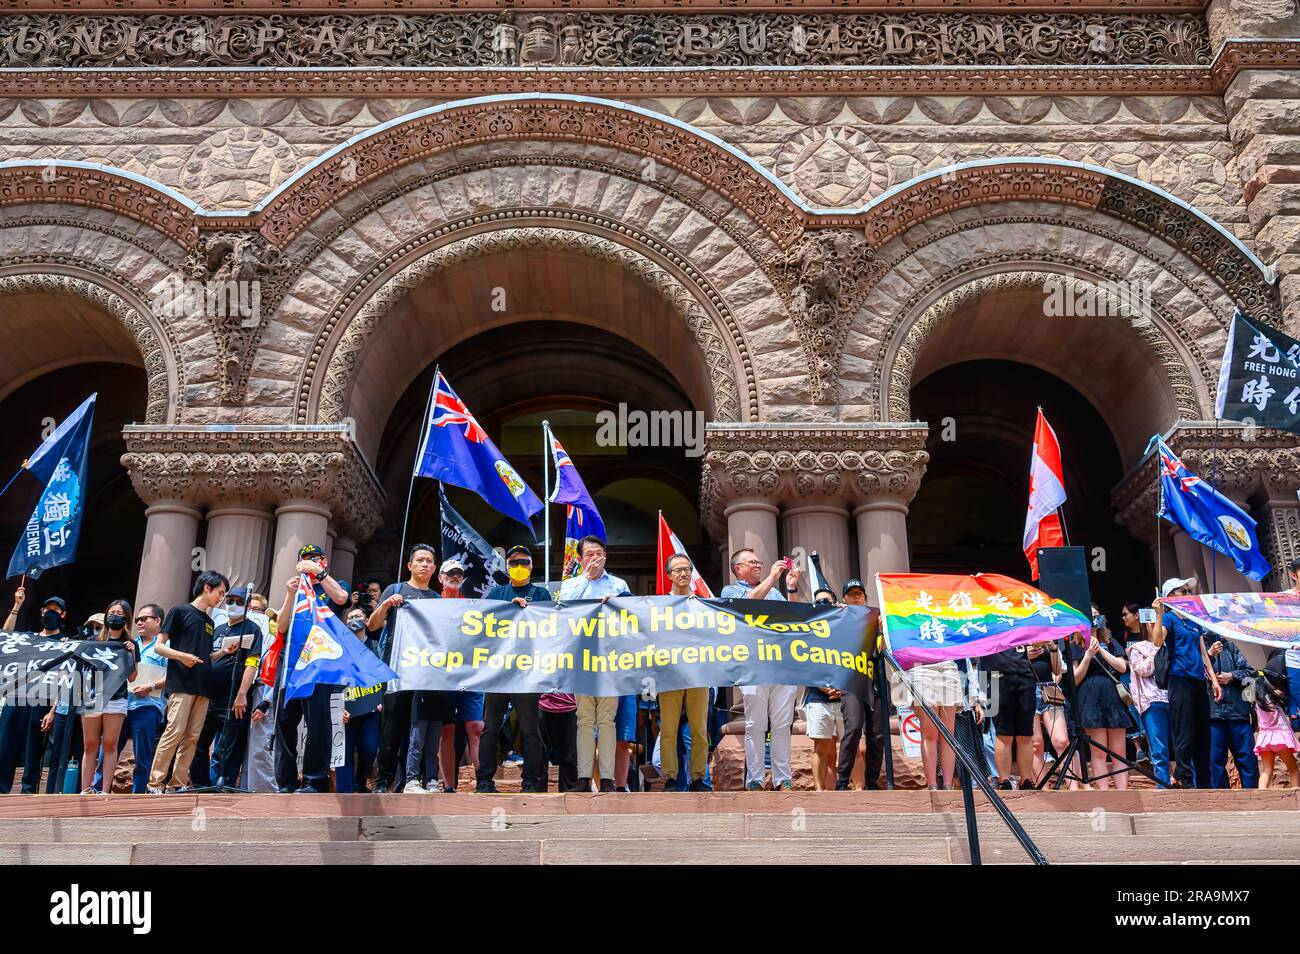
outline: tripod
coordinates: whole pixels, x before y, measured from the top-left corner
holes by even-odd
[[[1077,691],[1074,674],[1074,645],[1068,638],[1056,641],[1064,664],[1062,687],[1066,702],[1064,709],[1070,741],[1041,781],[1031,786],[1034,790],[1041,790],[1051,782],[1053,790],[1059,790],[1067,780],[1080,782],[1084,785],[1119,774],[1128,770],[1134,770],[1146,776],[1162,788],[1167,787],[1156,779],[1152,771],[1099,743],[1091,739],[1084,728],[1078,724],[1077,715],[1078,710]],[[1112,762],[1124,766],[1090,779],[1089,773],[1090,747],[1095,747],[1108,754]],[[1079,759],[1080,770],[1077,774],[1069,768],[1076,755]],[[1106,665],[1095,658],[1091,665]]]

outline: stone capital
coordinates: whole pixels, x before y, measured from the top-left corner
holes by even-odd
[[[1249,497],[1263,496],[1270,500],[1295,500],[1300,486],[1300,437],[1284,432],[1228,422],[1209,422],[1180,420],[1165,441],[1188,468],[1222,493],[1240,502]],[[1112,491],[1111,500],[1117,512],[1117,522],[1141,540],[1154,541],[1155,515],[1158,502],[1158,459],[1153,452],[1136,465]]]
[[[831,504],[846,509],[880,499],[894,500],[905,505],[915,494],[929,458],[925,445],[928,429],[919,424],[825,424],[807,425],[710,423],[706,429],[706,449],[702,480],[701,512],[705,520],[715,519],[727,507],[740,500],[759,500],[786,507]]]
[[[174,501],[192,506],[276,508],[293,503],[310,503],[333,515],[342,530],[356,539],[368,539],[381,521],[384,491],[344,425],[304,427],[254,426],[218,427],[162,427],[131,425],[123,430],[128,451],[122,459],[138,495],[147,503]]]

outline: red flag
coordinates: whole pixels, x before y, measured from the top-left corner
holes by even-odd
[[[1039,579],[1037,552],[1040,547],[1063,546],[1064,540],[1058,510],[1066,500],[1060,448],[1055,433],[1039,408],[1037,417],[1031,463],[1029,502],[1023,541],[1023,548],[1031,569],[1031,579]]]
[[[658,560],[656,570],[656,595],[666,595],[671,591],[671,585],[666,572],[665,566],[667,559],[675,554],[686,555],[686,551],[676,534],[672,532],[660,512],[658,534]],[[713,593],[691,562],[691,588],[696,595],[705,598],[713,598]]]

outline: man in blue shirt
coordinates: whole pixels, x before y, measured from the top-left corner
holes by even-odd
[[[1213,678],[1213,669],[1205,647],[1201,628],[1163,605],[1164,598],[1190,595],[1194,579],[1170,578],[1161,586],[1161,596],[1152,603],[1159,615],[1152,629],[1151,641],[1160,650],[1166,638],[1170,639],[1172,654],[1168,682],[1171,732],[1176,763],[1176,781],[1183,788],[1211,788],[1210,757],[1211,728],[1210,721],[1210,691],[1216,702],[1221,698],[1222,690],[1217,680]]]
[[[741,686],[745,717],[746,790],[753,791],[762,789],[765,772],[765,741],[771,727],[771,764],[773,789],[792,790],[791,751],[790,737],[798,686]],[[753,549],[743,548],[732,554],[731,566],[735,582],[724,587],[719,596],[723,599],[753,599],[786,600],[779,587],[782,575],[786,575],[786,582],[791,600],[799,600],[797,588],[801,571],[782,560],[776,561],[764,576],[762,563]]]
[[[600,778],[600,792],[611,792],[615,790],[616,733],[615,728],[619,696],[601,697],[576,695],[578,780],[577,792],[590,791],[595,754],[599,752]],[[590,534],[578,541],[578,554],[582,569],[580,576],[570,578],[561,583],[560,601],[595,600],[608,601],[611,597],[632,595],[624,580],[605,572],[606,552],[604,540]]]
[[[164,720],[165,708],[164,686],[167,660],[156,651],[157,638],[165,615],[162,607],[156,604],[146,604],[138,612],[134,621],[136,628],[136,640],[140,655],[140,664],[156,667],[159,672],[155,679],[140,679],[128,694],[128,708],[125,727],[132,740],[134,759],[132,794],[145,794],[155,751]]]

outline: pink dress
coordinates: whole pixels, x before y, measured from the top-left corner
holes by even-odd
[[[1286,715],[1283,707],[1275,704],[1271,711],[1266,711],[1256,705],[1258,727],[1255,737],[1255,753],[1267,752],[1300,751],[1300,745]]]

